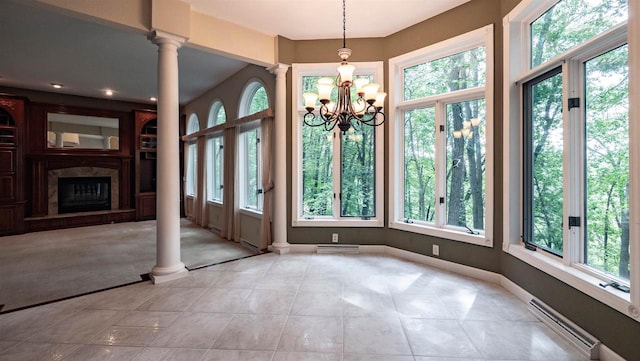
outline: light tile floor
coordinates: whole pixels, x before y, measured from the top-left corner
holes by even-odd
[[[436,361],[505,360],[584,361],[585,357],[530,314],[524,304],[498,286],[460,276],[429,267],[382,255],[364,255],[267,254],[189,272],[189,277],[161,285],[141,283],[16,312],[0,315],[0,361],[74,360],[83,361],[95,360],[272,361]]]

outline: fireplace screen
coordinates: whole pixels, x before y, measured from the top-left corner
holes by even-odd
[[[64,178],[58,178],[58,213],[64,213],[111,210],[111,177],[66,177]]]

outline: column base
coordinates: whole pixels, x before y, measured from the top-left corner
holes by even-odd
[[[154,284],[158,284],[167,282],[182,278],[188,276],[189,271],[186,269],[184,264],[181,261],[179,264],[173,267],[154,267],[149,275],[151,279]]]
[[[281,255],[289,253],[290,249],[289,250],[289,245],[288,243],[284,243],[280,245],[278,244],[273,244],[269,246],[268,247],[269,252],[270,251],[278,254]]]

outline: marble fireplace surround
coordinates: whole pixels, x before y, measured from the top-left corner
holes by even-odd
[[[71,168],[66,168],[51,170],[47,171],[48,191],[48,215],[58,215],[58,178],[63,177],[111,177],[111,209],[115,210],[119,209],[119,171],[116,169],[97,167],[69,167]]]

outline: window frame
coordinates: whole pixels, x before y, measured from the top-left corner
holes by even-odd
[[[240,204],[241,209],[247,210],[258,213],[261,213],[263,208],[262,185],[261,179],[262,173],[262,166],[260,144],[260,129],[258,121],[244,127],[241,127],[240,132],[238,146],[238,157],[244,161],[240,163],[238,172],[240,189],[241,189],[239,196]],[[253,171],[248,168],[249,151],[248,136],[249,132],[256,132],[256,168],[256,187],[255,191],[256,195],[256,205],[247,205],[247,201],[249,192],[249,172]]]
[[[341,217],[340,204],[333,203],[333,216],[316,216],[312,218],[305,218],[303,213],[302,160],[302,138],[301,134],[303,125],[302,117],[306,112],[302,95],[302,79],[306,76],[326,76],[337,77],[339,63],[293,63],[292,68],[292,123],[292,217],[291,223],[293,227],[384,227],[384,134],[386,125],[374,127],[375,137],[375,168],[374,172],[375,182],[374,202],[375,206],[375,217],[365,218],[349,216]],[[384,69],[383,62],[349,62],[355,66],[354,76],[363,75],[371,75],[374,82],[380,84],[380,89],[384,89]],[[336,126],[332,132],[334,139],[332,146],[332,150],[334,154],[332,168],[334,194],[339,194],[341,183],[341,169],[340,165],[341,153],[341,132]],[[392,119],[387,115],[387,123]]]
[[[604,288],[600,286],[604,275],[581,263],[583,250],[584,227],[573,227],[571,232],[565,227],[563,258],[543,252],[538,252],[526,249],[521,238],[523,227],[523,170],[522,128],[523,104],[522,84],[558,66],[562,66],[563,74],[567,75],[563,82],[563,101],[568,100],[571,91],[576,90],[582,99],[584,93],[581,63],[614,48],[613,43],[626,40],[629,52],[629,135],[631,140],[640,136],[640,110],[638,106],[640,94],[640,81],[637,74],[640,68],[640,25],[638,20],[640,9],[637,2],[628,1],[629,20],[624,26],[619,25],[567,51],[532,69],[529,68],[529,24],[555,4],[559,0],[524,0],[503,18],[504,33],[503,124],[503,194],[503,251],[585,293],[635,320],[640,322],[640,224],[638,220],[640,208],[640,164],[640,146],[631,141],[629,147],[630,166],[629,173],[630,182],[629,201],[630,253],[630,295],[610,287]],[[576,169],[564,169],[572,174],[582,174],[582,159],[574,159],[579,154],[582,134],[571,134],[565,127],[565,149],[571,149],[566,167],[580,167]],[[563,215],[578,214],[584,220],[584,211],[579,204],[569,204],[565,202]],[[584,111],[584,103],[580,108],[563,114],[564,127],[571,122],[570,117],[575,117],[574,122],[578,122],[579,111]],[[582,196],[584,190],[583,185],[572,190],[574,198]]]
[[[389,198],[389,228],[427,235],[489,247],[493,247],[493,157],[493,119],[494,115],[493,86],[494,81],[493,66],[493,25],[489,25],[435,44],[389,59],[390,92],[389,97],[391,103],[389,111],[390,127],[390,141]],[[435,107],[437,129],[441,125],[446,126],[446,105],[475,99],[484,99],[486,131],[485,148],[485,230],[477,235],[468,234],[465,228],[446,225],[446,204],[436,204],[436,217],[435,224],[428,224],[424,222],[412,223],[405,221],[404,212],[404,128],[403,114],[407,110]],[[418,99],[404,100],[404,69],[413,66],[459,53],[481,46],[485,47],[486,57],[485,86],[472,88],[430,96]],[[436,134],[436,172],[443,167],[446,155],[446,139],[439,130]],[[436,186],[437,197],[446,197],[445,172],[440,172]]]
[[[220,205],[224,203],[224,194],[223,190],[224,180],[224,143],[222,131],[208,135],[206,140],[207,156],[206,166],[207,172],[207,181],[208,185],[207,190],[207,202]],[[210,108],[207,126],[209,128],[226,122],[226,111],[224,105],[220,99],[215,99]],[[215,159],[220,155],[222,156],[220,170],[216,172],[215,165]],[[220,190],[220,198],[214,198],[213,193],[208,190],[215,190],[217,185]],[[221,110],[225,112],[225,119],[221,120],[219,118]],[[220,145],[217,150],[215,147],[219,140]],[[219,180],[215,180],[216,176],[218,176]]]
[[[258,217],[262,216],[263,204],[262,175],[262,156],[260,143],[261,133],[261,125],[259,121],[254,121],[240,126],[238,137],[238,182],[240,209],[242,213]],[[256,184],[256,189],[257,203],[255,207],[246,205],[248,197],[248,147],[247,140],[248,132],[256,131],[257,140],[256,149],[256,175],[257,179]],[[267,97],[267,105],[271,104],[271,100],[265,84],[258,78],[252,78],[246,84],[241,94],[238,111],[239,117],[250,116],[250,108],[255,95],[262,87]]]

